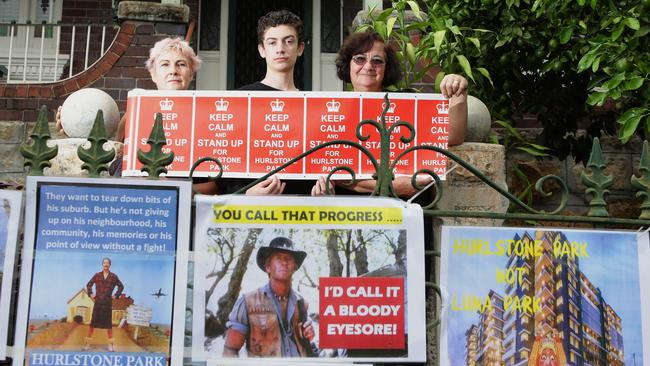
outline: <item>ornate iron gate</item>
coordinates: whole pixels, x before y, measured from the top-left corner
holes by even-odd
[[[392,187],[393,169],[401,158],[414,150],[428,150],[440,153],[467,170],[522,211],[514,213],[472,212],[439,210],[436,206],[445,190],[438,176],[432,170],[422,169],[414,174],[411,180],[414,187],[419,190],[429,188],[416,185],[415,176],[419,174],[427,174],[434,178],[435,193],[431,202],[423,206],[425,216],[433,218],[452,217],[526,220],[531,221],[551,221],[569,223],[587,223],[599,228],[614,225],[635,228],[650,227],[650,145],[645,140],[638,168],[640,176],[631,176],[631,184],[637,191],[636,196],[642,199],[640,216],[636,219],[616,218],[609,217],[606,198],[614,178],[604,173],[606,167],[599,140],[594,139],[587,169],[580,177],[586,187],[585,194],[592,197],[589,202],[590,210],[586,216],[570,216],[561,214],[567,203],[569,191],[563,179],[554,175],[545,176],[536,181],[535,189],[544,197],[549,197],[553,194],[544,190],[545,182],[555,182],[559,187],[560,202],[556,208],[548,212],[531,207],[486,177],[481,171],[451,152],[434,146],[414,146],[397,155],[390,163],[390,137],[396,126],[402,126],[409,130],[408,136],[401,136],[402,142],[408,143],[414,140],[416,130],[409,122],[401,121],[388,127],[384,118],[388,107],[384,108],[380,122],[369,120],[360,121],[356,133],[358,139],[363,142],[369,138],[361,133],[361,126],[373,125],[380,134],[380,157],[376,157],[359,142],[340,140],[327,142],[308,150],[236,192],[241,192],[311,154],[331,145],[348,145],[361,151],[371,162],[377,172],[374,177],[376,185],[370,196],[384,196],[397,197]],[[58,148],[48,146],[46,142],[50,137],[46,107],[42,107],[38,120],[30,136],[32,140],[31,144],[25,143],[20,149],[25,158],[25,165],[31,167],[30,175],[43,175],[43,168],[51,166],[49,160],[56,156]],[[104,150],[103,145],[107,140],[102,115],[99,111],[89,138],[90,148],[79,148],[78,156],[84,163],[82,167],[92,177],[99,177],[102,172],[108,170],[108,165],[116,152]],[[168,170],[164,168],[173,161],[173,152],[164,153],[161,148],[166,144],[161,115],[158,114],[148,141],[151,149],[147,152],[138,150],[138,158],[151,179],[156,179]],[[438,364],[436,334],[440,322],[439,303],[437,296],[428,296],[427,308],[429,316],[427,334],[430,339],[428,364]],[[426,283],[427,291],[442,296],[434,269],[432,277]],[[220,159],[208,157],[197,160],[190,171],[190,179],[197,166],[207,161],[214,162],[221,167]],[[329,173],[327,180],[338,171],[347,171],[355,181],[355,171],[346,165],[336,168]],[[440,246],[425,251],[433,264],[440,256]],[[221,179],[222,170],[213,179]],[[387,95],[385,106],[390,106]]]

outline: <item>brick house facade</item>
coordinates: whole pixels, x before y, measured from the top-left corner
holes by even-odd
[[[106,35],[107,49],[104,55],[98,58],[99,54],[89,55],[89,68],[71,78],[49,83],[15,84],[0,83],[0,121],[15,121],[32,122],[36,120],[39,107],[45,105],[49,110],[49,119],[52,120],[57,107],[61,105],[67,96],[73,92],[86,87],[103,89],[116,101],[121,112],[125,112],[127,92],[134,88],[152,89],[154,85],[144,64],[148,56],[148,52],[155,42],[169,36],[185,36],[188,28],[188,23],[145,22],[134,20],[123,20],[118,28],[109,27]],[[64,0],[62,6],[62,22],[84,24],[105,22],[109,24],[113,21],[112,0],[86,1]],[[84,32],[78,32],[82,33],[75,41],[75,64],[83,64],[86,41]],[[186,1],[190,11],[190,19],[195,19],[198,15],[198,0]],[[71,46],[69,41],[61,43],[61,52],[69,52]],[[61,39],[68,39],[70,29],[63,27]],[[98,43],[102,41],[96,37],[91,37],[91,43]]]

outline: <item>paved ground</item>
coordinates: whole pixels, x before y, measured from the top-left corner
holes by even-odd
[[[54,348],[59,350],[80,351],[84,344],[84,339],[88,333],[88,325],[79,325],[73,330],[67,338],[63,341],[61,345]],[[122,328],[113,328],[113,335],[115,339],[115,351],[120,352],[147,352],[146,350],[138,345],[131,339],[126,331]],[[89,351],[108,351],[108,343],[107,330],[103,329],[95,329],[92,338],[89,343],[91,347]]]

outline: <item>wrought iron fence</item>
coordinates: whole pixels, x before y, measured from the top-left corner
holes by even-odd
[[[392,187],[393,170],[403,156],[417,150],[428,150],[442,154],[470,172],[477,178],[514,204],[521,212],[494,213],[496,212],[440,210],[437,205],[443,195],[444,187],[441,180],[432,170],[420,169],[412,176],[411,183],[419,192],[430,187],[418,185],[415,178],[419,173],[432,176],[435,189],[431,202],[423,206],[425,217],[440,217],[508,219],[573,223],[586,223],[601,227],[612,225],[634,227],[650,227],[650,144],[645,140],[638,169],[640,176],[631,176],[631,184],[637,190],[636,196],[642,199],[640,216],[636,219],[608,217],[606,196],[614,178],[604,173],[606,167],[599,140],[594,139],[586,171],[581,174],[581,180],[586,187],[585,194],[593,196],[589,202],[590,209],[586,216],[561,215],[568,201],[569,191],[563,179],[555,175],[544,176],[536,182],[535,188],[544,198],[555,194],[544,189],[545,182],[555,182],[559,188],[560,202],[556,208],[548,212],[531,207],[484,175],[481,171],[450,151],[434,146],[412,146],[396,156],[394,160],[390,161],[390,137],[397,126],[402,126],[409,130],[409,135],[400,137],[402,142],[408,143],[414,140],[416,131],[410,123],[401,121],[388,127],[385,121],[386,107],[379,122],[372,120],[360,121],[356,133],[358,140],[364,141],[369,139],[369,135],[362,135],[361,126],[373,125],[380,133],[380,155],[379,160],[359,142],[341,140],[326,142],[306,151],[266,174],[238,191],[240,193],[313,153],[332,145],[346,145],[359,149],[369,160],[376,169],[376,184],[371,196],[385,196],[398,198]],[[43,175],[43,169],[50,166],[49,160],[56,156],[58,147],[48,147],[47,142],[50,137],[46,108],[42,107],[37,122],[31,135],[32,143],[21,146],[21,152],[25,158],[25,166],[31,166],[31,175]],[[99,111],[89,138],[90,144],[88,148],[79,147],[78,156],[84,163],[83,167],[91,177],[99,177],[101,172],[108,170],[108,165],[115,155],[113,150],[106,151],[103,146],[107,140],[102,115]],[[158,113],[147,143],[150,147],[149,151],[138,150],[137,157],[152,180],[167,172],[165,167],[173,161],[174,152],[164,153],[163,148],[166,143],[161,114]],[[216,163],[221,169],[212,179],[219,180],[223,172],[221,163],[218,158],[206,157],[196,161],[190,171],[190,180],[195,169],[201,164],[208,161]],[[428,334],[433,335],[440,324],[439,312],[434,310],[434,317],[428,321]],[[334,173],[342,170],[350,173],[352,184],[355,180],[355,171],[347,165],[333,169],[327,176],[328,183]],[[426,282],[426,287],[441,296],[441,290],[435,278]],[[424,251],[428,257],[440,257],[440,248]],[[428,297],[428,307],[435,309],[438,303],[437,297]],[[390,106],[387,95],[385,106]]]

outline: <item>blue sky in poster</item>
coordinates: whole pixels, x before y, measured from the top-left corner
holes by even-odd
[[[111,187],[96,185],[82,186],[42,184],[40,186],[36,249],[52,251],[85,251],[146,252],[165,255],[175,253],[177,210],[177,190],[161,188],[156,189]]]
[[[569,241],[587,242],[587,250],[589,257],[580,259],[580,268],[594,285],[600,289],[606,302],[610,304],[622,319],[623,340],[626,364],[632,364],[632,355],[636,354],[636,366],[643,366],[642,360],[641,305],[636,233],[593,231],[579,231],[561,230]],[[518,233],[521,237],[525,231],[521,229],[497,228],[464,228],[450,231],[449,243],[448,282],[444,290],[450,298],[455,293],[460,304],[463,295],[473,295],[484,298],[491,289],[503,295],[505,291],[505,284],[497,284],[495,272],[497,268],[505,268],[507,256],[452,255],[454,239],[479,239],[488,240],[493,251],[495,242],[501,239],[511,239]],[[446,308],[444,315],[448,320],[448,351],[452,365],[464,365],[465,331],[478,322],[477,312],[456,311]],[[449,299],[445,305],[451,304]],[[528,232],[534,236],[533,231]]]
[[[29,319],[43,319],[46,315],[48,319],[63,318],[67,313],[67,303],[79,290],[83,289],[94,274],[101,271],[102,253],[92,253],[37,251],[34,264],[30,312]],[[171,325],[174,277],[174,256],[159,256],[128,254],[110,254],[112,265],[110,270],[118,276],[125,287],[123,293],[133,298],[136,305],[151,307],[153,311],[153,323]],[[159,298],[152,296],[159,288],[167,295]]]

